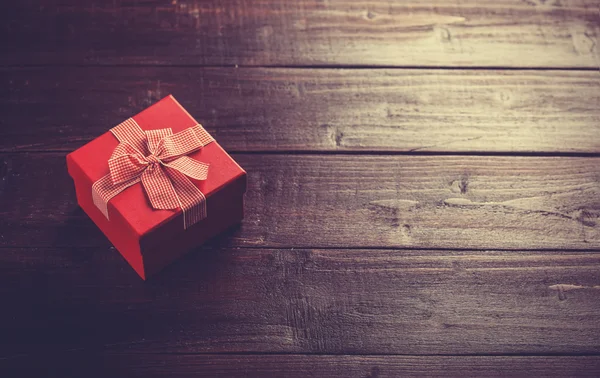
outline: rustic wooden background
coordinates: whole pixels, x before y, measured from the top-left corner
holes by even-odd
[[[3,3],[0,24],[0,376],[155,377],[217,376],[386,377],[413,375],[599,375],[600,369],[600,3],[596,0],[432,0],[427,2],[379,0],[131,0],[25,0]],[[64,155],[171,92],[248,171],[247,216],[242,225],[193,252],[148,282],[143,283],[77,206]]]

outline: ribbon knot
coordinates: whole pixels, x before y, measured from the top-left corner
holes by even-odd
[[[145,157],[146,161],[150,164],[159,164],[163,162],[158,158],[158,157],[153,154],[149,155],[150,156]]]
[[[108,201],[131,185],[141,182],[150,203],[154,209],[172,209],[181,208],[184,215],[184,229],[206,218],[206,200],[202,192],[188,179],[205,180],[208,174],[208,164],[195,160],[186,155],[199,149],[214,140],[199,124],[173,135],[171,128],[165,129],[143,131],[135,121],[131,118],[110,130],[120,143],[113,152],[108,162],[109,174],[95,182],[92,187],[92,192],[94,203],[108,219]]]

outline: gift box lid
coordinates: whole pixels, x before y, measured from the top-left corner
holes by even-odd
[[[182,220],[182,209],[168,210],[156,210],[151,207],[142,187],[141,183],[137,183],[120,193],[109,201],[108,206],[109,219],[116,212],[122,217],[140,239],[150,234],[155,238],[166,239],[174,237],[180,232],[184,231]],[[239,178],[244,177],[241,193],[245,192],[245,177],[246,173],[222,148],[215,140],[187,156],[210,165],[207,179],[202,181],[190,179],[202,192],[209,201],[211,195],[232,182],[240,182]],[[109,173],[108,161],[113,151],[119,143],[115,136],[108,130],[107,132],[68,155],[69,165],[74,165],[86,178],[89,183],[93,183]],[[199,124],[177,101],[174,96],[170,95],[132,117],[143,130],[149,130],[169,128],[175,133]],[[176,218],[180,218],[176,226],[172,224],[166,228]],[[162,232],[155,232],[160,228]]]

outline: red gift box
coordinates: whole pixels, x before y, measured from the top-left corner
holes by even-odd
[[[135,183],[108,201],[108,219],[93,201],[92,184],[110,173],[108,162],[114,150],[119,144],[119,140],[109,131],[68,155],[67,160],[68,171],[74,181],[78,203],[140,276],[144,279],[155,273],[189,250],[241,221],[243,217],[243,196],[246,190],[246,172],[214,141],[187,155],[195,160],[209,164],[208,177],[202,181],[189,179],[206,197],[206,218],[184,229],[183,211],[179,208],[170,210],[153,209],[141,183]],[[199,125],[179,103],[172,96],[168,96],[133,117],[143,131],[171,128],[174,134]]]

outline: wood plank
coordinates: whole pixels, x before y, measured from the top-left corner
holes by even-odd
[[[445,66],[562,67],[578,67],[599,68],[600,13],[597,0],[544,0],[458,1],[434,0],[426,2],[376,0],[367,2],[359,0],[314,1],[184,0],[107,1],[89,0],[30,0],[9,2],[3,9],[0,38],[5,51],[0,60],[2,64],[181,64],[208,65],[330,65]]]
[[[6,89],[0,96],[0,150],[73,150],[172,92],[206,128],[230,151],[326,151],[533,152],[600,153],[600,72],[533,71],[393,70],[266,69],[129,68],[47,68],[7,69],[0,71]]]
[[[149,378],[156,377],[229,377],[357,377],[370,378],[431,376],[438,377],[456,376],[467,377],[497,377],[533,375],[539,377],[596,376],[600,374],[600,359],[596,356],[378,356],[285,355],[194,355],[121,353],[117,354],[101,353],[70,352],[56,355],[35,356],[32,363],[32,355],[0,363],[0,370],[3,364],[8,371],[21,373],[26,372],[40,376],[73,377],[77,376],[94,377],[120,376]],[[90,371],[90,366],[97,367]]]
[[[246,195],[246,218],[240,227],[222,240],[220,245],[274,247],[336,247],[534,249],[600,249],[600,166],[598,158],[554,157],[416,156],[235,154],[234,158],[248,171],[248,191]],[[107,246],[107,241],[76,205],[72,182],[67,176],[63,154],[58,153],[0,154],[3,179],[0,183],[0,246],[64,246],[68,247]]]
[[[226,353],[430,354],[533,354],[598,355],[600,351],[600,253],[524,251],[504,252],[404,250],[209,249],[195,251],[148,282],[141,281],[116,252],[105,248],[53,249],[5,248],[0,255],[0,296],[4,304],[0,316],[0,358],[11,359],[37,354],[78,350],[85,352],[184,353]]]

